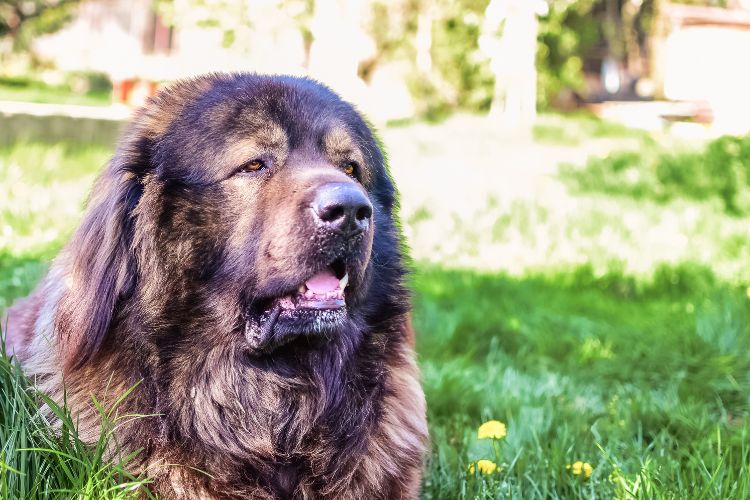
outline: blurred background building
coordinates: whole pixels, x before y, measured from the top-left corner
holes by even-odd
[[[68,84],[76,93],[111,84],[113,101],[137,105],[164,83],[180,77],[211,71],[252,71],[311,75],[332,86],[378,122],[419,117],[434,119],[455,111],[489,112],[511,128],[529,126],[538,109],[572,110],[585,106],[611,119],[646,128],[657,128],[673,123],[696,123],[717,133],[741,133],[750,129],[750,68],[742,59],[750,50],[750,0],[687,0],[679,3],[662,0],[324,0],[8,0],[0,3],[0,77],[6,80],[38,73],[46,84]]]

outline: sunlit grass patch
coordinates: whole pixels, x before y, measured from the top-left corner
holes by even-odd
[[[653,134],[643,130],[633,129],[617,123],[603,120],[588,112],[578,112],[561,115],[557,114],[541,114],[533,128],[533,137],[537,142],[570,146],[575,146],[595,138],[635,139],[641,142],[651,143],[655,141]]]
[[[414,257],[423,261],[450,267],[501,270],[519,275],[542,270],[556,270],[568,266],[590,265],[596,273],[602,274],[619,267],[629,274],[648,276],[662,264],[677,265],[682,262],[695,262],[710,268],[722,278],[740,283],[750,283],[750,233],[745,219],[729,217],[716,204],[689,202],[679,199],[665,205],[652,201],[593,194],[574,196],[564,192],[550,192],[547,196],[531,199],[487,199],[484,205],[475,209],[447,211],[440,208],[420,208],[410,214],[405,214],[405,227]],[[432,216],[411,216],[421,212]]]
[[[36,143],[29,143],[0,148],[0,176],[3,180],[0,184],[0,252],[18,255],[28,252],[38,252],[52,245],[59,244],[67,237],[80,216],[83,202],[91,188],[95,172],[104,166],[111,152],[104,147],[90,146],[84,147],[66,144],[47,145]]]
[[[90,90],[86,92],[75,92],[67,85],[48,85],[41,82],[23,78],[16,78],[0,77],[0,100],[23,101],[38,103],[73,104],[78,105],[101,106],[109,105],[112,101],[111,91],[101,88]]]

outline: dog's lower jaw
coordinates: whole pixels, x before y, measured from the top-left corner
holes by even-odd
[[[348,310],[345,306],[334,309],[298,309],[290,311],[285,309],[277,303],[272,308],[259,314],[250,314],[245,315],[244,336],[250,352],[263,355],[271,354],[277,349],[299,339],[306,339],[309,346],[320,345],[336,337],[349,324]]]
[[[264,313],[260,316],[256,317],[248,317],[245,321],[245,329],[244,334],[251,350],[262,352],[266,350],[268,342],[273,336],[274,327],[281,313],[281,307],[278,303],[272,310]]]

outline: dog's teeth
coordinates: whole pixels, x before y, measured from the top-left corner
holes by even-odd
[[[345,289],[345,288],[348,284],[348,274],[349,273],[345,274],[343,278],[341,278],[339,282],[339,286],[341,290]]]

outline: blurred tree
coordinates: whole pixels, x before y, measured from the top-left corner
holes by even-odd
[[[300,30],[305,40],[308,50],[311,41],[309,27],[314,8],[315,0],[272,0],[261,2],[254,0],[156,0],[157,9],[164,19],[166,23],[179,29],[199,28],[218,31],[221,35],[223,46],[242,52],[250,51],[259,42],[255,36],[261,28],[272,34],[280,29],[293,26]]]
[[[485,12],[479,44],[483,52],[488,55],[494,78],[494,88],[491,112],[502,124],[517,127],[530,126],[535,119],[537,102],[536,93],[537,79],[535,62],[539,27],[538,16],[546,15],[548,11],[548,4],[542,0],[491,0]]]
[[[489,0],[353,0],[348,3],[359,3],[366,14],[360,27],[374,42],[374,52],[360,62],[356,73],[366,82],[382,65],[396,62],[408,67],[408,81],[420,114],[436,118],[457,108],[481,111],[489,110],[495,93],[493,72],[489,56],[479,49],[479,40]],[[258,29],[268,30],[270,20],[259,14],[259,3],[272,3],[285,24],[294,23],[304,38],[307,51],[305,65],[308,69],[316,65],[314,53],[327,38],[333,37],[336,46],[340,45],[341,29],[331,30],[327,24],[319,22],[322,7],[336,3],[331,0],[278,0],[267,2],[252,0],[158,0],[159,9],[169,24],[181,28],[199,27],[220,32],[225,46],[245,52],[258,44]],[[549,15],[541,19],[537,63],[539,71],[539,102],[544,107],[563,88],[582,88],[581,55],[601,36],[598,21],[589,17],[593,6],[606,0],[550,0]],[[339,29],[343,26],[348,30],[352,22],[339,19]],[[501,34],[505,25],[500,21],[496,29]]]
[[[459,1],[435,0],[431,26],[431,73],[416,72],[412,81],[412,88],[415,95],[421,102],[423,111],[430,117],[437,118],[456,107],[473,110],[489,110],[492,100],[494,80],[487,57],[479,48],[478,40],[480,36],[482,21],[489,0],[463,0]]]
[[[493,65],[491,56],[479,48],[479,40],[487,24],[487,10],[490,0],[237,0],[156,0],[169,23],[177,27],[197,27],[220,31],[225,46],[246,52],[261,43],[259,33],[271,33],[275,22],[284,30],[293,25],[301,34],[305,47],[304,68],[311,69],[321,61],[329,51],[341,47],[350,50],[356,41],[364,37],[371,39],[372,51],[358,51],[357,76],[366,82],[383,66],[396,62],[404,68],[419,114],[436,119],[455,109],[489,111],[494,98],[503,92],[497,86],[497,69],[503,66],[502,57]],[[659,45],[652,41],[663,35],[664,25],[658,21],[660,6],[667,0],[546,0],[548,13],[539,19],[536,53],[537,87],[537,107],[548,108],[566,90],[581,92],[585,87],[583,69],[596,72],[603,59],[609,57],[616,71],[622,68],[635,78],[659,71],[652,61]],[[363,13],[360,19],[343,16],[327,15],[333,22],[321,22],[334,4]],[[678,3],[725,6],[728,0],[672,0]],[[509,27],[506,20],[497,20],[493,28],[499,37]],[[279,15],[268,17],[261,11],[268,6]],[[353,72],[353,56],[346,59],[347,72]],[[267,42],[271,53],[276,42]],[[353,43],[341,43],[342,37]]]
[[[549,107],[557,95],[567,88],[576,91],[582,90],[584,84],[583,73],[583,59],[601,39],[601,23],[590,14],[601,0],[559,0],[550,2],[548,15],[541,19],[537,53],[538,83],[538,105],[542,108]]]
[[[415,69],[428,73],[432,71],[432,35],[434,19],[437,7],[433,2],[426,2],[422,0],[372,0],[370,13],[364,24],[375,45],[374,59],[360,68],[360,74],[366,82],[377,65],[396,60],[407,61],[415,61]]]
[[[370,3],[359,0],[318,0],[313,3],[312,17],[309,24],[311,39],[308,70],[314,76],[328,82],[335,83],[338,89],[351,97],[361,93],[365,87],[360,74],[360,64],[364,61],[373,60],[377,49],[376,44],[363,28],[363,21],[372,9]]]
[[[64,26],[71,18],[72,8],[81,0],[1,0],[0,5],[0,38],[10,37],[12,41],[12,47],[16,49],[23,49],[27,47],[31,39],[36,35],[53,32]]]

